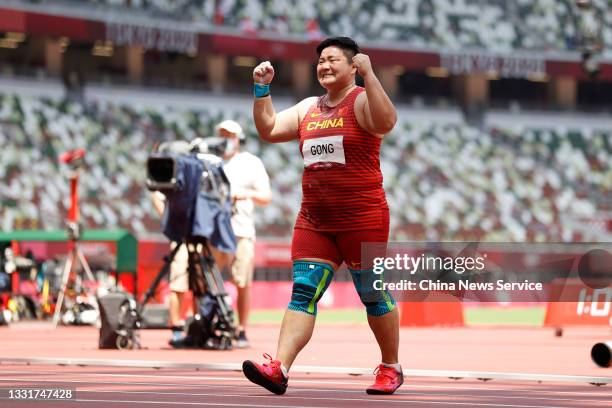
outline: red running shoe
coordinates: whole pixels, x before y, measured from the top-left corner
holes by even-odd
[[[367,394],[381,395],[382,394],[392,394],[404,383],[403,374],[399,372],[394,368],[385,366],[381,364],[375,369],[374,373],[376,376],[375,383],[366,390]]]
[[[284,376],[281,369],[281,362],[278,360],[273,360],[269,354],[264,353],[264,357],[269,360],[269,363],[265,363],[261,365],[250,360],[244,361],[242,366],[244,375],[252,382],[265,388],[274,394],[281,395],[286,392],[288,381],[288,377]]]

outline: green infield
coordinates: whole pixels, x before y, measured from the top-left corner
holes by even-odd
[[[472,307],[464,309],[464,317],[468,325],[516,325],[539,326],[543,325],[546,309],[546,305],[540,306],[508,306]]]
[[[317,324],[330,324],[334,323],[353,324],[367,324],[365,310],[359,309],[331,309],[327,310],[319,310],[317,317]],[[280,324],[282,320],[285,310],[257,310],[251,312],[250,321],[254,324]]]
[[[546,308],[543,304],[543,306],[496,306],[468,307],[464,309],[464,315],[466,324],[475,326],[484,325],[514,325],[541,326],[543,322]],[[319,311],[317,318],[317,324],[331,324],[335,323],[352,324],[367,324],[365,312],[363,309],[333,309],[327,310],[323,309]],[[251,313],[251,322],[254,324],[280,324],[285,310],[256,310]]]

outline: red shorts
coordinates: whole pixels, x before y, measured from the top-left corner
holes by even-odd
[[[293,233],[291,255],[293,261],[301,259],[318,259],[330,261],[340,266],[344,260],[349,269],[361,269],[361,244],[364,242],[374,242],[387,243],[389,231],[389,219],[388,212],[380,229],[370,230],[328,231],[318,231],[309,229],[295,228]]]

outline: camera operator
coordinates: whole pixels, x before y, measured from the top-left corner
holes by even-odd
[[[237,288],[238,334],[236,348],[245,348],[249,346],[246,333],[250,308],[250,291],[254,270],[255,240],[254,209],[255,205],[267,205],[271,200],[271,193],[269,177],[261,160],[253,154],[239,150],[244,138],[242,128],[238,123],[232,120],[224,120],[216,126],[218,136],[228,139],[227,148],[223,157],[225,161],[224,170],[230,182],[232,203],[232,213],[231,224],[237,239],[237,249],[233,260],[230,265],[232,281]]]

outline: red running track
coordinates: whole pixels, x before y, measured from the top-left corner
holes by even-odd
[[[0,374],[0,391],[5,398],[9,388],[58,388],[75,390],[76,399],[69,401],[19,401],[3,400],[0,405],[7,408],[43,407],[48,408],[75,406],[89,408],[196,407],[253,407],[288,408],[349,407],[353,408],[390,407],[497,407],[501,408],[612,407],[612,394],[608,388],[580,384],[519,382],[408,378],[403,387],[393,396],[369,396],[364,391],[371,379],[338,375],[317,375],[299,374],[291,376],[289,388],[285,396],[275,396],[245,380],[241,373],[166,369],[161,370],[100,367],[65,367],[10,365],[3,365]]]
[[[552,329],[507,327],[487,328],[469,328],[402,328],[400,335],[400,361],[405,369],[434,370],[480,371],[595,376],[612,376],[612,370],[599,368],[591,361],[590,350],[595,343],[612,339],[610,327],[566,328],[563,337],[555,337]],[[101,350],[97,348],[98,330],[93,327],[61,326],[57,328],[46,322],[24,322],[5,327],[0,326],[0,362],[5,358],[57,358],[160,361],[183,363],[230,363],[239,364],[245,359],[261,360],[262,352],[274,354],[279,325],[258,325],[249,329],[250,349],[229,351],[175,350],[168,346],[169,330],[141,330],[142,350]],[[295,364],[301,366],[321,366],[374,368],[379,361],[380,354],[372,333],[366,325],[323,325],[317,325],[312,339],[298,357]]]
[[[50,407],[173,407],[177,406],[254,407],[347,407],[356,408],[408,406],[413,407],[500,407],[517,408],[540,407],[612,407],[612,384],[600,387],[578,382],[549,382],[496,380],[484,382],[474,379],[462,379],[409,377],[395,396],[368,396],[364,391],[374,376],[351,376],[344,374],[306,374],[296,369],[290,375],[290,385],[286,396],[275,396],[249,382],[238,372],[178,368],[88,367],[5,363],[11,358],[36,359],[40,358],[156,361],[175,363],[231,363],[237,366],[246,358],[261,360],[261,352],[273,352],[279,326],[257,326],[250,329],[251,349],[230,351],[174,350],[167,346],[168,330],[141,331],[144,350],[97,350],[98,331],[92,327],[53,327],[48,324],[36,322],[16,324],[0,328],[0,364],[0,398],[6,398],[8,388],[70,388],[76,390],[77,401],[12,401],[0,399],[0,408]],[[610,328],[569,328],[561,338],[554,337],[552,329],[500,328],[461,328],[401,329],[400,360],[405,370],[492,371],[509,373],[575,375],[598,377],[612,377],[612,370],[599,368],[590,361],[589,351],[593,343],[611,338]],[[344,367],[374,367],[380,357],[370,329],[363,325],[319,325],[312,340],[296,361],[297,366]]]

